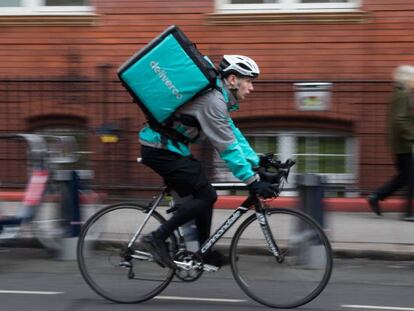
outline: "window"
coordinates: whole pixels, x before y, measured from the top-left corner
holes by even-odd
[[[216,0],[218,11],[225,13],[228,12],[240,13],[245,12],[294,12],[307,11],[305,12],[313,11],[317,12],[324,11],[346,11],[358,9],[360,6],[360,0]]]
[[[277,155],[278,137],[273,135],[265,136],[267,135],[263,135],[259,136],[247,136],[247,138],[251,146],[257,153],[262,154],[273,152]]]
[[[20,1],[22,0],[4,0],[0,3],[0,7],[17,7],[21,6]]]
[[[90,5],[90,0],[0,0],[0,14],[3,15],[56,15],[85,14],[92,13],[93,11]]]
[[[346,165],[345,138],[343,137],[313,137],[299,136],[297,139],[297,144],[296,146],[297,150],[296,157],[297,155],[298,164],[297,171],[300,173],[317,173],[340,174],[346,173]]]
[[[280,160],[284,161],[288,158],[292,158],[296,160],[297,164],[292,169],[292,176],[287,187],[294,187],[295,179],[294,174],[311,173],[315,173],[324,176],[327,183],[344,187],[347,185],[352,185],[356,183],[358,173],[356,141],[354,137],[334,133],[330,134],[308,131],[282,131],[280,132],[270,131],[259,133],[246,133],[246,137],[255,151],[260,154],[269,152],[273,152]],[[212,179],[216,182],[237,182],[238,180],[230,173],[225,164],[216,153],[213,160],[214,172]]]

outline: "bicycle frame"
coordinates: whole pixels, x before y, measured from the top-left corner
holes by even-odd
[[[154,210],[155,210],[160,202],[165,196],[169,191],[168,187],[164,188],[161,194],[157,196],[150,205],[150,207],[147,211],[148,214],[139,228],[133,237],[128,244],[128,249],[130,249],[137,239],[142,230],[149,219]]]
[[[239,218],[249,210],[253,205],[255,208],[255,213],[261,228],[269,247],[272,252],[274,256],[278,257],[280,253],[278,248],[273,238],[269,228],[263,205],[259,198],[255,194],[250,194],[245,200],[227,219],[215,232],[201,247],[197,253],[197,254],[202,256],[207,253],[218,240],[236,223]]]
[[[273,238],[269,228],[263,205],[257,195],[250,194],[245,200],[223,223],[215,232],[200,248],[196,253],[197,255],[202,256],[208,252],[213,246],[238,220],[244,214],[254,206],[257,219],[270,249],[273,255],[278,258],[280,254],[279,250]],[[147,211],[147,215],[133,237],[128,244],[128,249],[131,249],[154,210],[156,209],[163,198],[169,193],[170,189],[166,186],[162,191],[148,206]],[[138,251],[140,255],[145,253]]]

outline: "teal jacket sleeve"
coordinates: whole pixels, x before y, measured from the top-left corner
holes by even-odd
[[[259,165],[259,160],[260,160],[256,153],[252,148],[247,140],[241,132],[235,125],[232,119],[229,119],[229,123],[240,147],[243,153],[247,160],[248,161],[250,162],[253,167],[255,167]]]
[[[258,179],[253,171],[251,165],[244,156],[243,152],[240,146],[237,142],[232,143],[234,144],[229,145],[226,149],[219,153],[222,160],[224,160],[227,166],[233,174],[233,175],[247,184],[249,184]]]

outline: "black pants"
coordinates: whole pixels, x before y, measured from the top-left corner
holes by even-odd
[[[160,237],[165,239],[176,229],[194,218],[198,229],[200,246],[208,239],[210,232],[213,205],[217,199],[217,195],[215,190],[209,182],[202,166],[200,162],[191,156],[185,157],[170,151],[146,146],[142,146],[141,152],[142,158],[142,163],[146,165],[163,177],[164,181],[169,187],[177,192],[180,197],[192,196],[182,204],[171,218],[156,231]]]
[[[411,208],[414,190],[414,179],[413,172],[414,170],[413,155],[411,152],[406,154],[396,154],[394,162],[397,170],[397,175],[393,177],[390,181],[386,183],[376,191],[377,196],[379,200],[383,200],[392,194],[396,191],[405,187],[406,193],[405,213],[407,217],[412,215],[412,208]]]

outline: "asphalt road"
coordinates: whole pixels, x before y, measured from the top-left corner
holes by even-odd
[[[94,293],[82,279],[75,262],[67,261],[60,261],[53,259],[42,249],[32,249],[0,248],[0,311],[13,310],[25,311],[64,310],[88,310],[92,311],[121,310],[198,310],[262,310],[266,308],[247,297],[234,281],[229,267],[224,267],[218,272],[204,275],[194,283],[174,282],[156,298],[138,305],[118,304],[107,301]],[[394,261],[377,261],[366,259],[335,259],[334,271],[329,285],[321,295],[310,303],[298,309],[305,310],[342,310],[391,310],[414,311],[414,262]]]

